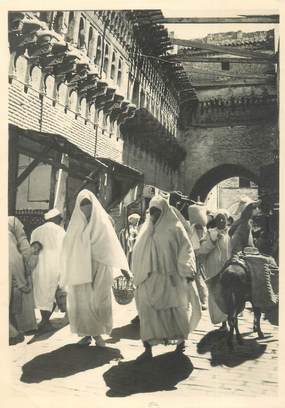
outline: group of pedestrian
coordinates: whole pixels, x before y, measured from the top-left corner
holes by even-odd
[[[34,308],[40,309],[41,320],[38,326],[39,331],[48,328],[50,317],[56,306],[55,297],[58,286],[67,293],[67,308],[71,331],[81,337],[79,344],[83,346],[90,345],[93,339],[97,347],[105,347],[105,342],[101,335],[109,335],[113,329],[112,306],[112,286],[114,278],[123,273],[126,279],[133,277],[135,288],[135,299],[140,325],[140,334],[145,350],[136,360],[143,361],[152,358],[152,347],[159,343],[176,345],[176,353],[184,352],[185,341],[198,324],[201,317],[201,309],[208,306],[211,319],[213,323],[225,322],[226,317],[218,308],[211,287],[211,280],[218,274],[226,260],[231,256],[231,240],[238,247],[237,241],[245,239],[246,231],[250,237],[250,219],[252,212],[247,208],[257,206],[252,202],[246,204],[240,219],[234,223],[229,234],[226,211],[219,210],[214,216],[214,225],[207,229],[207,225],[210,219],[205,206],[189,207],[189,223],[176,208],[171,206],[165,198],[156,196],[151,199],[145,221],[139,229],[139,214],[131,214],[128,219],[129,225],[118,237],[109,216],[93,193],[85,189],[78,194],[73,212],[66,231],[62,225],[62,216],[57,209],[53,209],[45,214],[45,224],[34,230],[31,236],[31,243],[26,239],[22,223],[14,217],[9,217],[10,269],[10,340],[12,344],[22,339],[23,332],[37,329]],[[249,241],[241,245],[250,245]]]
[[[55,294],[58,286],[61,267],[61,254],[62,244],[65,232],[61,225],[62,217],[60,213],[57,209],[49,210],[45,215],[45,223],[32,232],[30,244],[26,236],[23,225],[18,218],[11,216],[8,219],[9,245],[9,340],[11,345],[24,340],[24,334],[48,328],[50,317],[56,306],[55,299]],[[35,313],[35,308],[39,309],[41,314],[41,322],[37,325]]]

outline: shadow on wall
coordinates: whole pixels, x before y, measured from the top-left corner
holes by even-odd
[[[94,347],[85,347],[74,344],[70,344],[48,353],[40,355],[23,365],[22,370],[22,375],[20,380],[25,383],[38,383],[56,378],[63,378],[68,377],[80,372],[97,368],[106,364],[113,360],[118,360],[122,358],[120,351],[118,349],[106,347],[105,349]]]
[[[139,364],[134,361],[121,362],[116,366],[111,367],[103,376],[106,384],[110,389],[107,391],[106,395],[110,397],[125,397],[133,394],[160,391],[166,391],[175,390],[178,383],[188,378],[191,374],[193,370],[193,366],[189,358],[182,354],[178,354],[169,352],[155,357],[152,360]]]

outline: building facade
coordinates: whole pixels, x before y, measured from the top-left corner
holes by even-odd
[[[181,64],[169,65],[160,59],[171,47],[167,31],[156,19],[162,16],[160,11],[85,11],[9,12],[9,39],[10,55],[9,78],[9,212],[30,217],[56,205],[66,209],[70,216],[76,194],[84,185],[95,192],[105,207],[109,210],[116,207],[129,192],[133,190],[132,200],[142,189],[143,182],[168,191],[177,186],[180,178],[180,165],[186,153],[177,140],[177,127],[180,111],[179,88],[183,87],[185,78],[181,78]]]

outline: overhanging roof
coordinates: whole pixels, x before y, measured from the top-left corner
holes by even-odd
[[[19,149],[25,151],[35,157],[41,153],[43,147],[50,147],[50,153],[46,153],[48,157],[53,157],[54,152],[58,152],[67,154],[80,165],[80,170],[84,170],[88,173],[91,168],[97,167],[99,171],[102,170],[116,177],[134,180],[143,180],[143,174],[137,170],[108,158],[96,158],[84,151],[61,135],[37,131],[29,129],[23,129],[9,123],[9,136],[19,136],[18,143]]]

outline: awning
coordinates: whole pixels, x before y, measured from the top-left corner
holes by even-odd
[[[106,165],[111,173],[112,174],[119,180],[124,180],[127,178],[133,179],[135,181],[143,181],[143,173],[139,171],[138,170],[123,164],[108,158],[102,157],[98,157],[97,160]]]
[[[57,134],[46,133],[28,129],[23,129],[11,124],[9,126],[9,137],[17,151],[32,157],[38,161],[49,164],[57,168],[61,168],[67,171],[69,176],[83,180],[82,188],[91,182],[95,181],[94,178],[98,173],[103,172],[108,173],[114,181],[114,192],[112,202],[107,205],[108,210],[120,202],[123,198],[133,186],[143,181],[143,174],[137,170],[107,158],[96,158],[85,152],[62,136]],[[64,153],[69,155],[69,166],[67,169],[58,159],[58,155]]]
[[[54,159],[56,153],[64,153],[69,155],[73,159],[80,162],[82,173],[86,173],[83,170],[90,171],[90,166],[94,168],[94,166],[108,170],[108,166],[82,150],[62,136],[57,134],[45,133],[33,130],[20,128],[14,125],[9,125],[9,137],[17,138],[17,150],[21,151],[31,156],[36,157],[43,152],[43,148],[45,148],[45,155],[44,162],[49,162],[49,159]]]
[[[127,194],[130,189],[131,188],[140,183],[143,183],[144,179],[144,175],[137,170],[118,162],[112,160],[108,158],[104,158],[100,157],[98,160],[108,166],[108,172],[114,180],[114,184],[112,201],[107,206],[107,210],[112,208],[116,206]]]

